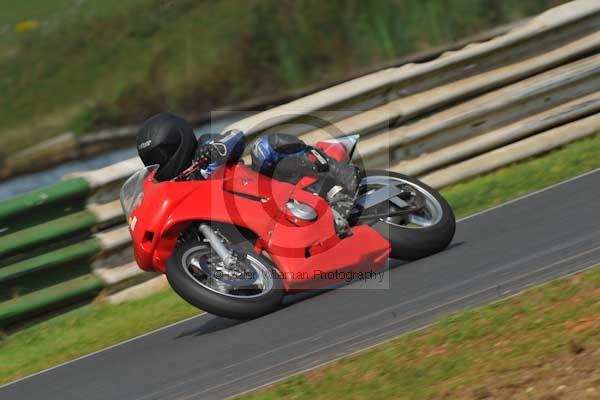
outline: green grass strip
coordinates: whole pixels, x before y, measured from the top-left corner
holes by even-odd
[[[101,304],[83,307],[5,337],[0,343],[0,383],[9,381],[111,345],[198,313],[199,311],[185,303],[171,291],[165,291],[144,299],[117,305]],[[496,205],[526,193],[600,167],[600,136],[595,136],[576,142],[543,156],[506,167],[497,171],[448,188],[443,191],[453,206],[458,216],[464,216]],[[412,366],[395,363],[393,368],[384,368],[385,374],[405,385],[403,392],[431,381],[427,374],[429,365]],[[454,341],[463,340],[478,333],[479,326],[471,327],[458,324],[436,336],[439,343],[443,343],[443,337],[447,336]],[[512,316],[509,312],[513,307],[507,307],[504,312],[487,317],[495,321],[492,327],[500,326],[512,331],[517,328],[511,326]],[[467,361],[459,355],[452,359],[435,368],[457,374]],[[381,364],[373,362],[362,363],[361,374],[367,377],[380,374]],[[402,342],[401,351],[412,357],[400,359],[407,363],[413,362],[418,352],[411,342]],[[261,395],[266,398],[280,396],[281,390],[295,393],[294,382],[307,380],[307,378],[295,378],[282,389]],[[442,326],[455,320],[460,321],[475,314],[466,312],[445,320]],[[319,395],[318,387],[303,383],[302,389],[308,394]],[[570,292],[562,289],[553,292],[559,296]],[[380,392],[372,386],[371,399]],[[355,388],[335,389],[352,393]],[[389,394],[388,388],[381,388],[383,394]],[[530,318],[533,327],[537,318]],[[335,384],[337,378],[328,378]],[[493,314],[494,306],[488,310]]]

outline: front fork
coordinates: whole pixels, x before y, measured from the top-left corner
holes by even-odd
[[[236,262],[236,258],[234,255],[223,243],[212,228],[207,224],[201,223],[198,228],[199,230],[209,243],[211,247],[224,263],[225,267],[230,268],[232,264]]]

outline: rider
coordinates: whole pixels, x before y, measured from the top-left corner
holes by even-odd
[[[137,146],[139,155],[145,165],[159,164],[159,168],[155,176],[158,181],[170,180],[176,177],[193,163],[201,166],[200,173],[192,176],[197,179],[207,179],[224,164],[238,162],[244,151],[244,133],[238,130],[231,130],[221,134],[204,134],[196,141],[192,126],[184,119],[169,113],[162,113],[149,118],[142,126],[137,137]],[[252,169],[279,180],[295,183],[306,175],[319,177],[318,184],[311,189],[325,197],[331,202],[339,201],[347,205],[354,200],[358,183],[363,173],[359,168],[337,161],[329,157],[320,150],[306,144],[295,136],[286,134],[274,133],[257,138],[251,147]]]

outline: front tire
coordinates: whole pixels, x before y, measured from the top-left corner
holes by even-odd
[[[180,244],[170,257],[167,264],[167,278],[174,291],[187,302],[209,313],[233,319],[248,319],[257,317],[273,311],[278,308],[284,295],[283,285],[276,268],[270,260],[261,254],[255,254],[252,246],[232,227],[227,238],[231,241],[233,249],[246,252],[251,260],[271,275],[271,280],[264,291],[258,294],[243,295],[239,294],[222,293],[196,279],[191,272],[190,258],[194,254],[203,254],[210,251],[208,244],[199,240],[190,240]]]
[[[372,227],[388,239],[392,247],[391,257],[403,260],[413,260],[420,259],[444,250],[451,242],[455,233],[456,223],[454,213],[447,201],[434,189],[415,178],[403,174],[381,170],[367,171],[365,182],[371,181],[383,184],[387,181],[391,185],[406,185],[418,192],[426,199],[426,205],[421,215],[403,217],[397,220],[390,218],[381,218],[372,223]],[[387,210],[393,209],[393,204],[389,203]],[[431,210],[427,210],[428,206]]]

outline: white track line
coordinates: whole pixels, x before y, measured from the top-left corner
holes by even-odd
[[[186,322],[192,319],[201,317],[211,314],[205,313],[185,319],[154,330],[141,335],[93,352],[40,371],[8,383],[0,385],[0,389],[50,371],[95,355],[100,353],[139,339]],[[600,167],[593,170],[535,191],[493,207],[460,219],[456,222],[461,222],[498,209],[544,192],[595,173],[600,172]],[[334,361],[332,360],[320,365],[325,365]],[[375,345],[359,351],[361,351],[377,346]],[[272,382],[266,385],[274,383]],[[347,356],[342,356],[342,358]],[[280,379],[285,379],[285,377]]]

